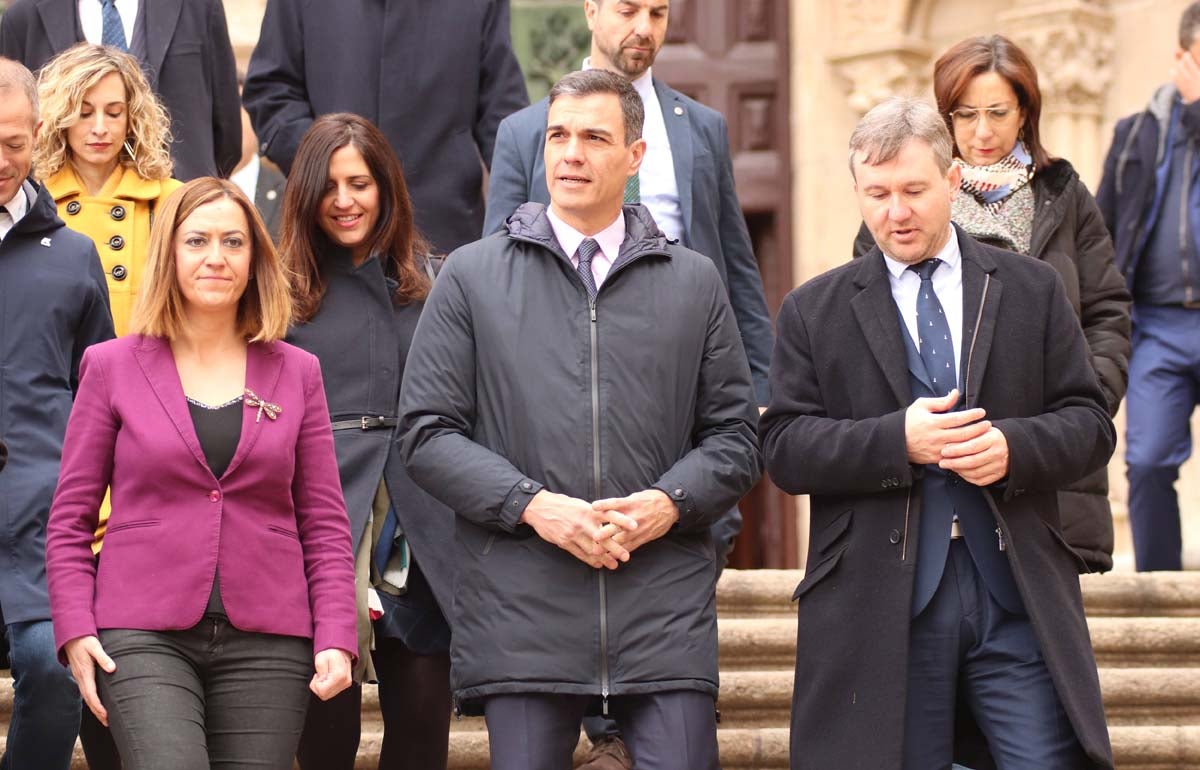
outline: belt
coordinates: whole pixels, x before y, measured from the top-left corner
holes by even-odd
[[[954,519],[952,522],[951,533],[951,539],[961,539],[964,535],[960,523],[958,519]]]
[[[359,418],[332,422],[331,426],[334,431],[353,429],[365,431],[375,430],[395,427],[398,423],[398,417],[370,416],[363,416]]]

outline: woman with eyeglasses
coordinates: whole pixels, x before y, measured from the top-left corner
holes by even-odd
[[[936,104],[953,136],[955,163],[962,171],[961,187],[952,205],[952,221],[964,232],[985,243],[1047,261],[1059,272],[1087,339],[1095,372],[1107,397],[1110,414],[1115,414],[1126,389],[1130,348],[1130,298],[1124,280],[1114,265],[1114,248],[1094,198],[1067,159],[1051,157],[1041,142],[1039,127],[1042,101],[1036,69],[1024,51],[1002,35],[972,37],[953,46],[938,59],[933,70]],[[1059,505],[1064,537],[1092,571],[1106,571],[1112,567],[1113,529],[1105,468],[1060,491]],[[855,256],[860,256],[876,245],[864,225],[855,241]]]

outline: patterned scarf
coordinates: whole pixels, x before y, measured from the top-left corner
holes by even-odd
[[[1008,198],[1015,192],[1028,184],[1032,178],[1034,170],[1032,158],[1022,142],[1018,141],[1011,152],[997,162],[986,166],[978,166],[969,164],[960,157],[954,161],[962,171],[961,189],[970,194],[992,213],[998,213]]]

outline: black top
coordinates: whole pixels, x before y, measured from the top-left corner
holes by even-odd
[[[196,434],[208,465],[214,476],[219,479],[228,467],[235,453],[241,433],[243,396],[217,406],[210,406],[188,398],[188,406]],[[225,614],[216,574],[214,580],[205,614]]]

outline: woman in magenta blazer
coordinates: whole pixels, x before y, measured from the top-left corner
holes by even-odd
[[[206,770],[211,765],[289,769],[304,720],[307,688],[326,699],[348,686],[356,643],[354,578],[350,539],[319,364],[314,356],[282,342],[291,314],[286,276],[254,207],[232,183],[204,177],[188,184],[166,200],[152,233],[146,280],[127,336],[85,351],[47,533],[47,569],[56,642],[93,714],[111,727],[126,770]],[[90,547],[104,490],[110,486],[112,510],[104,551],[97,562]]]

